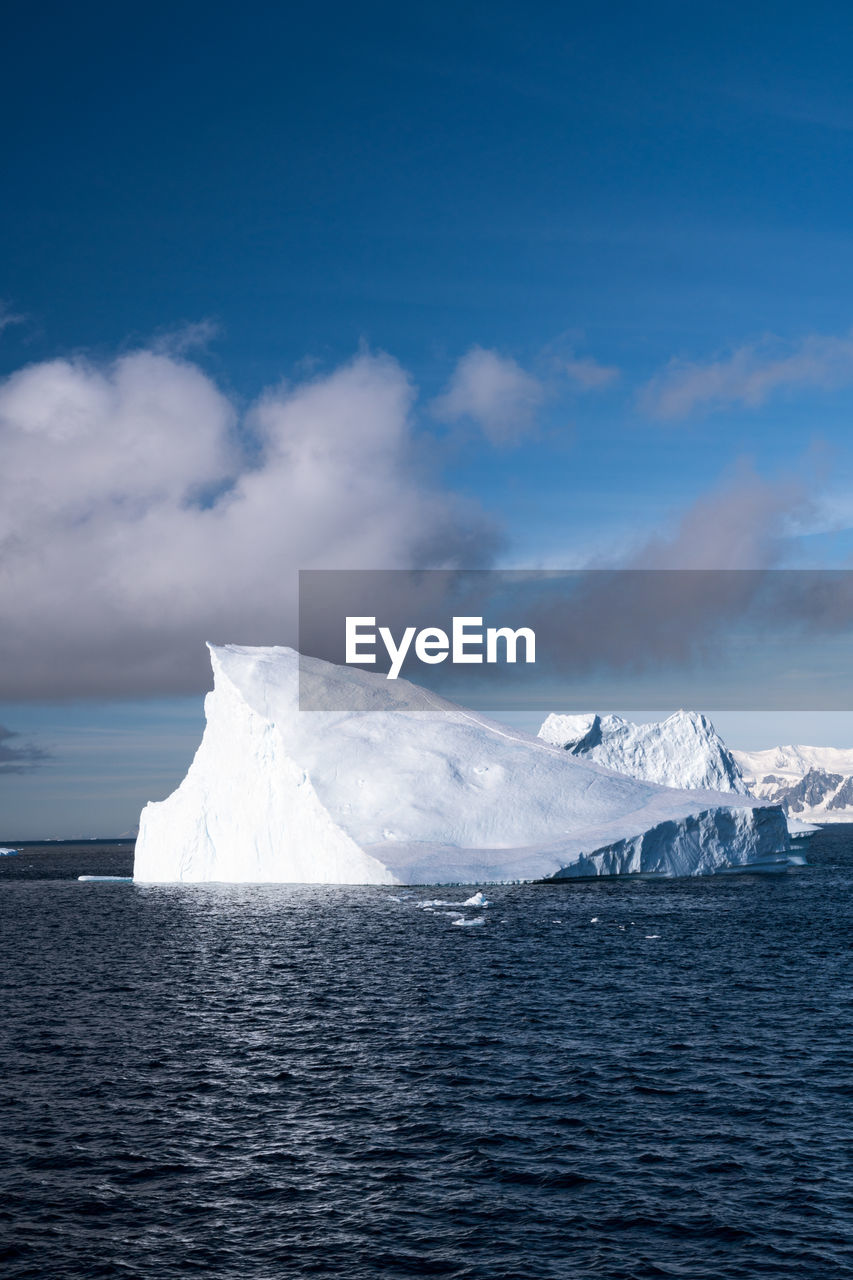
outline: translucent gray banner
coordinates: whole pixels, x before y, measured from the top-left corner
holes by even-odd
[[[853,710],[853,570],[748,570],[400,571],[310,570],[300,572],[299,648],[302,655],[409,681],[458,701],[493,710],[682,707],[721,710]],[[351,709],[353,694],[346,679],[319,681],[314,667],[310,679],[300,679],[300,705],[305,709]]]

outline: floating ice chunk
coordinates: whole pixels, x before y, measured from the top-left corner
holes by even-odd
[[[660,935],[645,935],[645,939],[648,940],[653,940],[658,939],[662,936]]]
[[[0,847],[0,856],[17,856],[19,851],[17,849],[13,848]]]
[[[125,876],[95,875],[79,875],[78,881],[92,882],[90,881],[133,883],[133,877]]]
[[[472,896],[461,905],[473,907],[480,907],[484,908],[490,905],[482,892],[479,891]]]
[[[808,823],[793,817],[790,813],[786,814],[789,833],[792,841],[804,841],[810,839],[811,836],[822,829],[819,825]],[[850,816],[845,813],[845,817]]]
[[[467,918],[463,917],[453,921],[454,926],[466,927],[481,926],[485,924],[485,917]]]
[[[590,923],[596,923],[600,922],[600,918],[598,917],[595,917],[591,918]]]

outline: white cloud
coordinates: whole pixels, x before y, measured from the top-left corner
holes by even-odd
[[[790,345],[771,338],[740,347],[726,357],[706,363],[674,360],[644,387],[640,396],[641,408],[657,417],[673,420],[685,417],[697,409],[718,409],[737,403],[757,407],[779,390],[809,387],[830,390],[853,382],[853,333],[839,337],[828,335],[809,335]]]
[[[0,384],[0,471],[5,481],[0,510],[1,697],[166,692],[199,687],[206,680],[203,639],[252,643],[295,643],[296,569],[312,567],[403,567],[416,564],[482,563],[493,538],[480,519],[465,514],[454,497],[416,475],[410,416],[414,391],[404,370],[388,357],[363,355],[324,377],[270,390],[240,419],[233,402],[195,365],[172,356],[141,350],[103,368],[80,361],[58,360],[27,367]]]
[[[475,346],[460,359],[445,392],[432,402],[432,412],[441,421],[454,422],[466,417],[475,421],[493,444],[502,445],[514,443],[532,427],[536,410],[544,399],[544,389],[538,380],[526,372],[511,358],[501,356],[494,351]]]

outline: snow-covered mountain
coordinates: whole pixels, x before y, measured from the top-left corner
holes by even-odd
[[[806,746],[783,746],[755,752],[732,751],[733,755],[752,794],[780,806],[790,815],[801,820],[820,823],[853,821],[853,749],[825,748]]]
[[[133,877],[140,882],[202,881],[415,884],[504,882],[632,872],[684,875],[787,859],[787,834],[782,811],[735,792],[673,790],[623,775],[427,693],[413,684],[305,658],[288,648],[210,647],[215,684],[205,703],[207,722],[202,742],[183,782],[169,798],[142,810]],[[300,711],[299,676],[307,705],[348,706],[349,710]]]
[[[711,722],[702,714],[680,710],[661,722],[635,724],[617,715],[549,715],[539,730],[539,737],[573,755],[592,760],[618,772],[671,787],[689,789],[700,788],[747,794],[748,788],[733,754],[717,734]]]

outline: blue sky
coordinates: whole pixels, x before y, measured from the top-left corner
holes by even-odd
[[[132,827],[140,799],[165,794],[181,774],[199,733],[204,638],[287,640],[296,568],[311,565],[423,559],[533,567],[649,558],[680,565],[847,564],[853,548],[853,92],[850,88],[853,18],[837,5],[536,4],[257,6],[150,4],[142,11],[86,2],[13,13],[0,48],[4,197],[0,204],[0,451],[8,523],[0,526],[0,723],[52,757],[0,775],[0,836],[107,834]],[[792,721],[790,738],[812,730],[849,746],[847,721]],[[781,726],[741,720],[739,746],[770,746]],[[213,518],[232,493],[237,514]],[[280,512],[298,507],[297,530]]]

